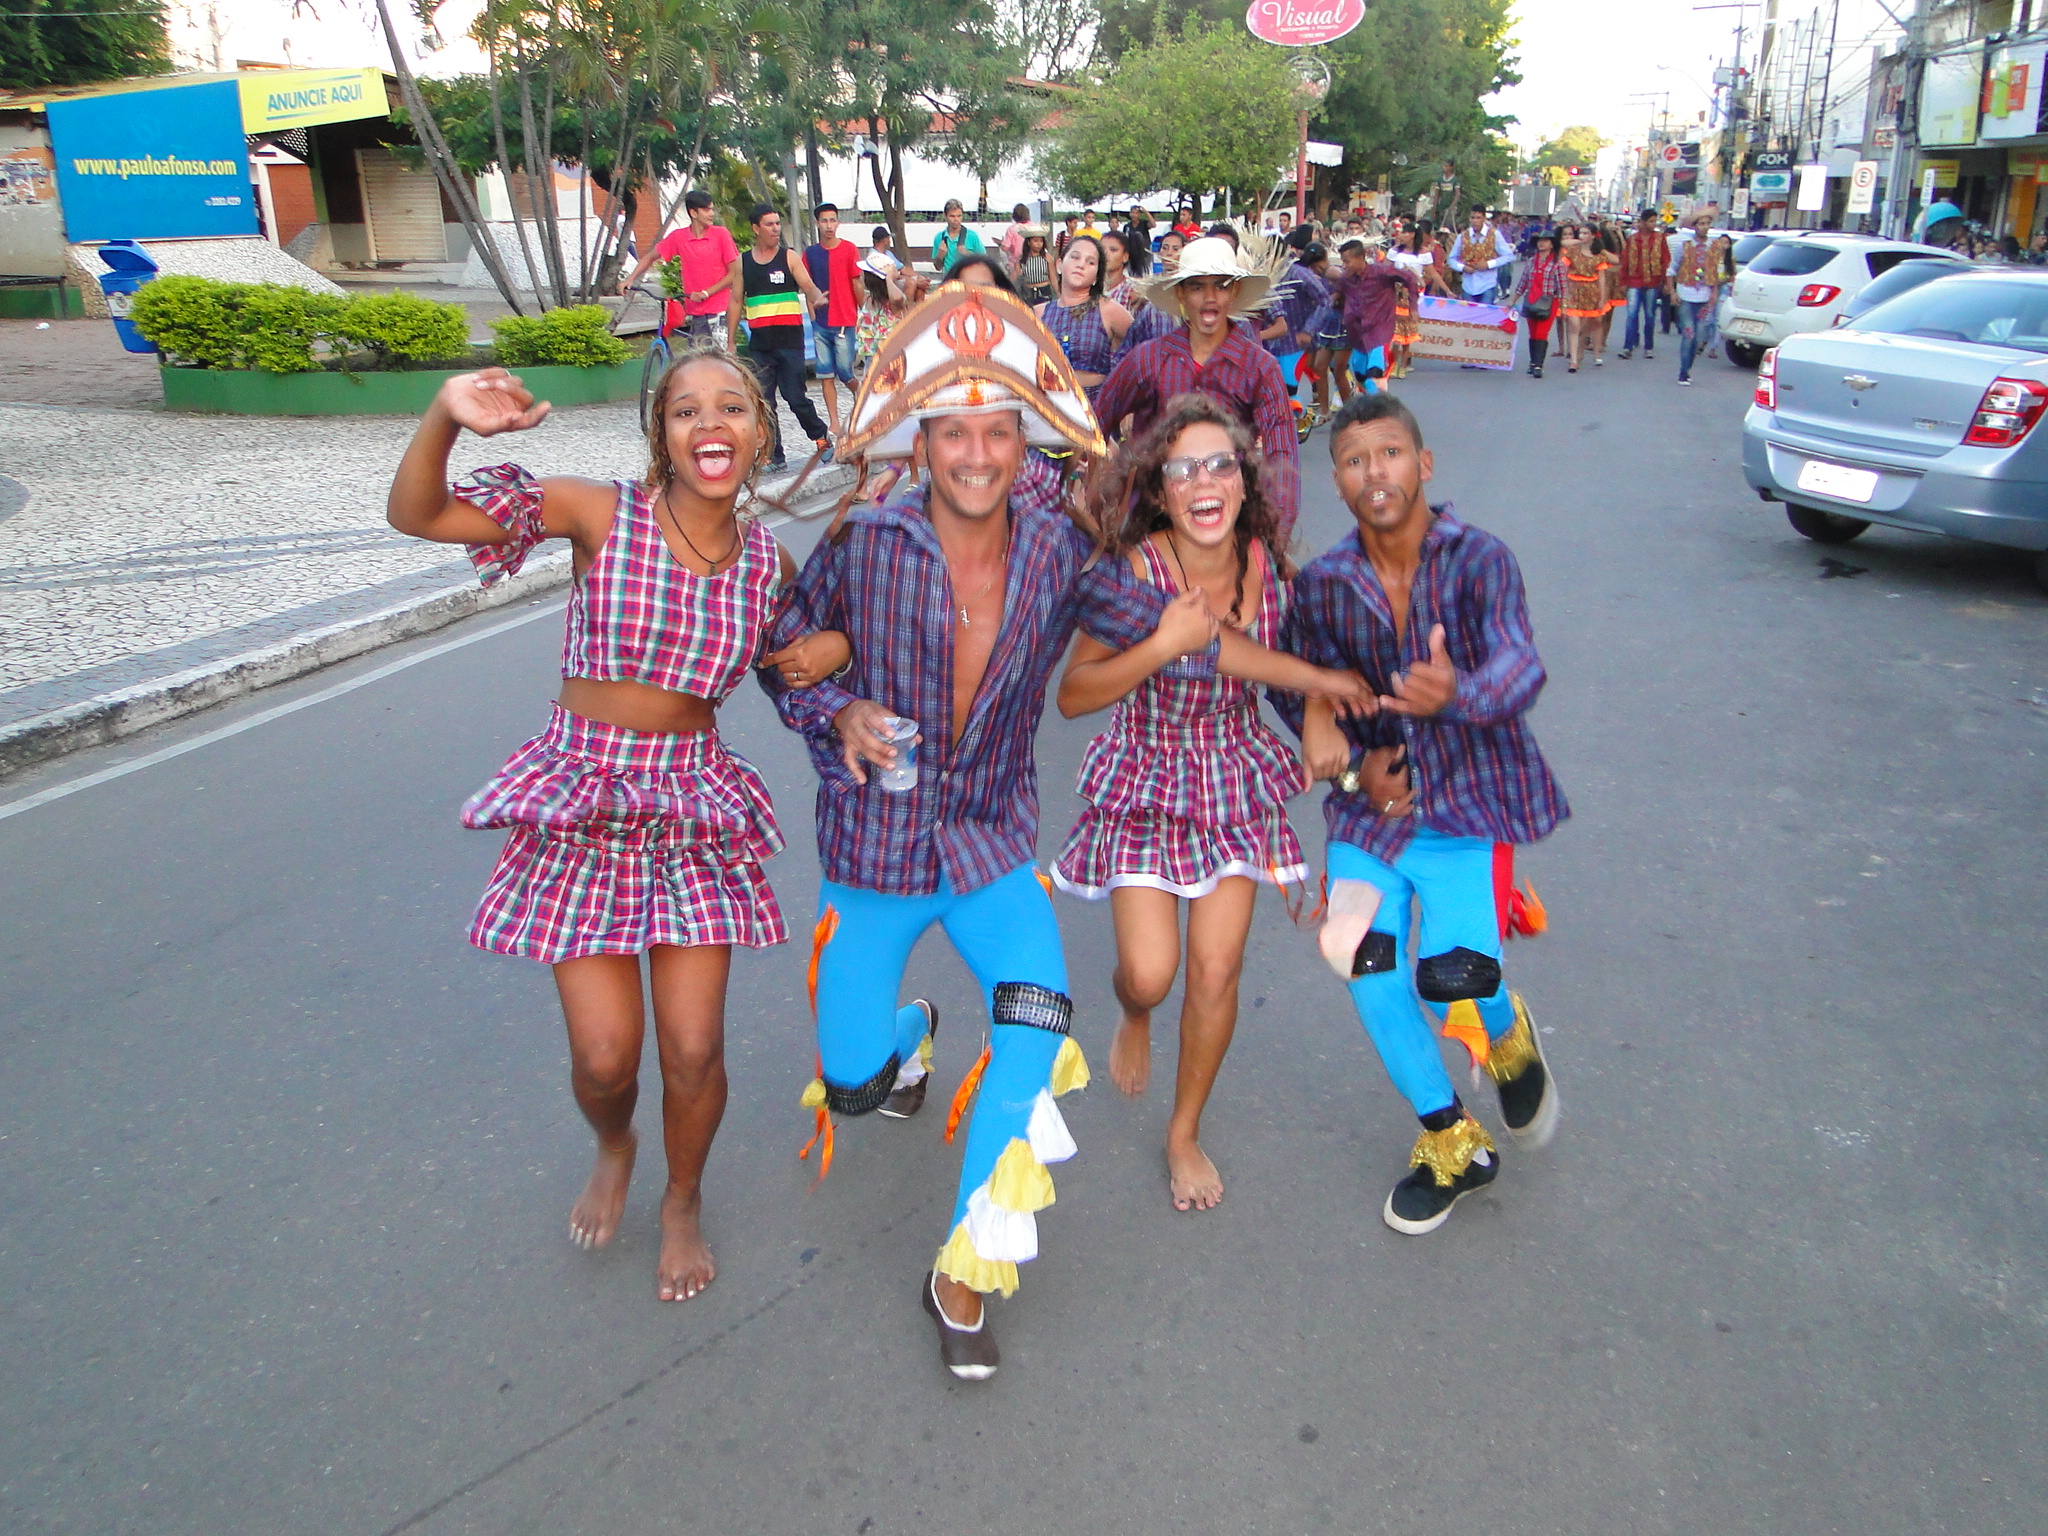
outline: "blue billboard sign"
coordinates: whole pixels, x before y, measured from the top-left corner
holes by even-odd
[[[51,101],[47,105],[60,207],[70,242],[258,234],[238,84],[226,81]]]

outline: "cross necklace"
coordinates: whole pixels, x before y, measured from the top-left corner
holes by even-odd
[[[1006,572],[1011,546],[1011,539],[1007,537],[1003,557],[996,570],[971,598],[957,605],[959,622],[962,627],[970,627],[968,603],[979,600],[991,590],[997,577]]]

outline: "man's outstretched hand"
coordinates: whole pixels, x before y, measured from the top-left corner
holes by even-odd
[[[1412,717],[1426,717],[1436,715],[1456,698],[1457,674],[1448,657],[1444,625],[1433,625],[1429,639],[1429,656],[1395,677],[1392,684],[1394,696],[1380,696],[1380,708]]]

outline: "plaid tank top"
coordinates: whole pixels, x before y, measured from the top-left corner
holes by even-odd
[[[1235,739],[1238,730],[1257,714],[1257,685],[1218,672],[1208,677],[1190,677],[1171,665],[1156,672],[1114,705],[1111,724],[1141,738],[1178,740],[1185,731],[1192,746],[1214,735],[1219,742]],[[1268,649],[1276,645],[1287,596],[1275,579],[1272,563],[1263,549],[1254,547],[1246,577],[1245,601],[1258,600],[1258,610],[1245,635]],[[1175,574],[1149,537],[1138,545],[1149,582],[1171,594],[1180,590]]]
[[[754,521],[740,519],[740,549],[734,564],[710,577],[699,576],[676,560],[661,537],[650,488],[635,482],[615,482],[616,506],[606,543],[570,592],[562,675],[636,681],[722,703],[749,671],[774,614],[780,581],[779,550],[772,536]],[[512,535],[501,543],[468,546],[469,555],[486,587],[515,576],[546,537],[543,489],[534,475],[511,463],[476,470],[452,486],[455,495],[484,512]]]
[[[768,531],[750,518],[739,520],[740,551],[734,564],[707,578],[677,562],[660,534],[653,490],[637,482],[617,482],[618,499],[609,538],[574,588],[568,608],[562,675],[641,682],[721,703],[749,673],[773,613],[780,576],[777,546]]]

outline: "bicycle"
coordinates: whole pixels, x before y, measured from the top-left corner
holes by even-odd
[[[653,293],[643,286],[636,286],[628,292],[628,308],[634,295],[643,295],[655,298],[659,306],[660,319],[644,360],[639,396],[639,419],[643,433],[650,427],[655,390],[674,358],[669,341],[668,302],[665,296]]]

